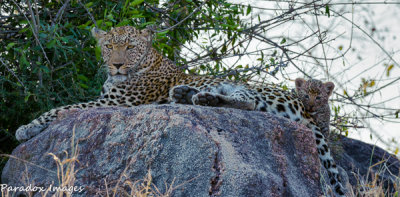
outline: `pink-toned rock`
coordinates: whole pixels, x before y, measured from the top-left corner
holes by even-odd
[[[29,175],[29,181],[37,186],[47,187],[51,184],[58,186],[57,169],[55,161],[47,153],[53,153],[61,159],[66,157],[64,152],[72,153],[71,145],[73,129],[75,125],[74,142],[78,142],[79,154],[75,168],[80,170],[75,174],[75,186],[84,186],[83,193],[75,192],[72,196],[92,196],[96,194],[105,195],[105,181],[108,188],[113,188],[124,171],[129,180],[143,179],[150,168],[154,184],[164,193],[165,183],[184,184],[173,192],[173,196],[316,196],[320,196],[321,192],[319,180],[319,161],[311,131],[305,127],[268,113],[222,108],[217,108],[181,105],[145,105],[132,108],[101,108],[67,113],[48,127],[44,132],[19,146],[12,152],[14,156],[31,163],[22,162],[11,158],[4,169],[2,176],[2,182],[10,186],[22,186],[26,184],[25,169]]]

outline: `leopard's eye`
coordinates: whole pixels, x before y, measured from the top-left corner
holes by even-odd
[[[134,45],[128,45],[128,47],[126,48],[130,49],[134,48]]]
[[[317,96],[316,99],[319,100],[322,98],[319,96]]]
[[[108,44],[105,46],[109,49],[112,49],[114,47],[110,44]]]
[[[306,96],[304,97],[308,99],[309,97],[309,95],[304,95]]]

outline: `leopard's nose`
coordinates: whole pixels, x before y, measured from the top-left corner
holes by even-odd
[[[118,69],[125,64],[121,63],[114,63],[113,65]]]

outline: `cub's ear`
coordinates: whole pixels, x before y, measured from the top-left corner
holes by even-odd
[[[306,82],[306,80],[302,78],[297,78],[295,81],[296,90],[300,90],[302,87]]]
[[[107,33],[107,32],[104,31],[95,27],[93,27],[91,31],[91,32],[93,36],[93,38],[94,36],[99,43],[101,43],[102,42],[104,38]]]
[[[325,89],[328,93],[329,97],[331,95],[333,91],[335,86],[333,82],[327,82],[323,84],[323,85]]]

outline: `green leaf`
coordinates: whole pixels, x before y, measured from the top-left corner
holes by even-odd
[[[286,39],[284,37],[280,43],[281,44],[282,44],[286,43]]]
[[[251,11],[251,8],[250,3],[247,8],[246,15],[249,15]]]
[[[131,22],[127,19],[124,19],[124,20],[117,24],[116,27],[119,27],[124,26],[129,24]]]
[[[30,23],[26,20],[22,20],[18,23],[22,25],[23,24],[28,24]]]
[[[8,50],[14,46],[15,46],[16,43],[12,42],[8,44],[6,48],[6,50]]]
[[[29,63],[26,58],[25,54],[22,54],[20,58],[20,61],[21,65],[29,65]]]
[[[103,22],[103,20],[98,20],[96,21],[97,25],[97,26],[101,26]]]
[[[112,22],[107,21],[106,23],[105,21],[106,26],[110,27],[113,26]]]
[[[83,75],[78,75],[77,78],[82,81],[87,82],[90,80],[85,76]]]
[[[96,46],[95,51],[96,60],[99,61],[101,61],[101,57],[102,59],[101,54],[101,48],[98,46]]]
[[[89,89],[89,86],[85,84],[81,83],[79,83],[79,86],[83,88],[84,89]]]
[[[65,43],[69,41],[70,40],[66,37],[62,37],[60,38],[64,43],[65,41]]]
[[[46,44],[46,47],[50,49],[51,48],[53,48],[56,43],[56,40],[54,40],[56,39],[52,40]]]
[[[330,16],[330,11],[328,3],[325,7],[325,12],[328,16],[329,18]]]
[[[88,2],[90,3],[85,4],[85,7],[88,8],[92,6],[93,4],[93,2]]]
[[[51,71],[48,69],[49,68],[43,65],[42,65],[40,66],[39,66],[41,70],[45,73],[49,73]]]
[[[31,93],[29,91],[26,96],[24,98],[25,103],[26,103],[31,95]]]
[[[84,24],[78,26],[79,29],[84,29],[91,23],[93,22],[90,20],[88,21]]]
[[[141,14],[134,14],[136,15],[131,15],[130,18],[141,18],[145,17]],[[131,12],[128,12],[128,14],[131,14]]]
[[[144,2],[144,0],[135,0],[128,5],[133,6],[135,6],[140,4]]]
[[[275,60],[272,56],[270,59],[270,60],[272,64],[275,64]]]
[[[23,33],[31,29],[28,27],[26,28],[21,29],[18,33]]]
[[[167,31],[169,30],[157,33],[157,36],[164,36],[170,31]]]

